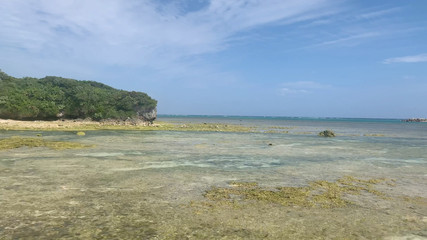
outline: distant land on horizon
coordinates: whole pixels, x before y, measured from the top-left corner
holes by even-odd
[[[241,118],[246,119],[264,119],[262,118],[269,119],[267,118],[276,119],[301,120],[382,120],[386,121],[389,120],[402,121],[415,120],[417,119],[427,121],[427,118],[381,118],[353,117],[317,117],[295,116],[254,116],[232,115],[209,115],[187,114],[189,115],[183,114],[158,114],[159,118],[165,117],[166,118],[170,117],[185,118],[232,118],[237,119]]]

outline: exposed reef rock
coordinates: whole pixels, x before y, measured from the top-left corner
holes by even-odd
[[[425,118],[412,118],[403,120],[401,121],[408,122],[427,122],[427,119]]]
[[[325,130],[321,132],[317,135],[319,136],[324,137],[334,137],[336,136],[334,132],[331,130]]]

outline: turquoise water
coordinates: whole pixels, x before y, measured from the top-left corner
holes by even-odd
[[[289,127],[291,132],[296,132],[311,131],[311,133],[316,134],[320,131],[327,129],[331,129],[340,134],[350,135],[353,134],[359,135],[376,133],[379,134],[386,134],[390,137],[394,137],[423,138],[427,138],[427,123],[411,122],[404,122],[400,119],[381,119],[359,118],[325,118],[271,117],[253,117],[231,116],[184,116],[160,115],[158,119],[160,121],[164,120],[179,123],[191,122],[198,123],[227,123],[248,126],[254,126],[260,129],[268,129],[271,127]]]
[[[84,137],[78,137],[72,132],[1,131],[1,138],[13,136],[34,136],[41,133],[46,140],[74,141],[97,146],[89,149],[56,151],[42,148],[22,148],[0,152],[0,239],[39,238],[92,239],[134,239],[369,239],[422,239],[427,237],[427,123],[407,123],[391,119],[316,119],[244,117],[206,117],[200,116],[184,117],[160,116],[159,120],[177,124],[200,123],[226,123],[253,127],[257,131],[242,133],[160,131],[88,131]],[[344,196],[353,202],[345,207],[325,209],[278,205],[273,203],[244,201],[239,206],[217,205],[206,200],[204,193],[213,187],[227,187],[230,182],[256,182],[264,189],[307,186],[311,181],[325,180],[332,182],[344,176],[353,176],[360,179],[382,178],[393,179],[393,185],[379,184],[374,187],[386,195],[379,197],[368,193]],[[319,138],[316,133],[329,128],[338,133],[336,138]]]

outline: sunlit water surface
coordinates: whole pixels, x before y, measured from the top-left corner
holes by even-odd
[[[359,121],[276,119],[168,118],[160,119],[180,124],[191,122],[213,122],[238,124],[255,127],[260,132],[252,133],[138,131],[88,131],[82,138],[71,132],[3,131],[0,137],[42,135],[45,140],[72,141],[97,145],[93,148],[58,151],[42,148],[22,148],[0,152],[0,239],[79,239],[115,239],[264,239],[427,239],[427,123],[404,123],[397,121]],[[377,188],[388,196],[384,198],[365,195],[353,197],[353,204],[345,207],[323,209],[294,206],[283,206],[266,202],[247,203],[237,207],[228,205],[211,207],[202,194],[213,187],[227,187],[231,181],[246,182],[256,182],[266,188],[285,186],[305,186],[311,181],[322,180],[333,181],[344,176],[353,176],[361,179],[380,178],[394,179],[394,186],[380,184]],[[323,129],[332,129],[339,135],[334,138],[323,138],[315,135]],[[262,133],[273,127],[284,129],[289,133]]]

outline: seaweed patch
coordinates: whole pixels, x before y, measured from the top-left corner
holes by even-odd
[[[228,187],[213,187],[204,193],[204,197],[214,203],[220,203],[221,205],[229,203],[235,206],[237,202],[253,201],[278,204],[285,206],[314,207],[326,208],[343,207],[354,203],[345,198],[346,195],[358,195],[365,193],[384,198],[385,194],[375,189],[374,186],[380,183],[388,183],[390,186],[394,180],[384,178],[363,180],[350,176],[345,176],[332,182],[322,180],[310,182],[308,186],[294,187],[290,186],[280,187],[276,187],[275,189],[263,188],[256,183],[252,182],[230,182]]]
[[[5,150],[18,148],[23,147],[45,147],[56,150],[75,149],[79,149],[84,148],[93,147],[93,145],[86,145],[79,143],[75,142],[55,141],[47,141],[40,137],[35,138],[19,137],[15,136],[13,137],[2,139],[0,141],[0,150]]]

